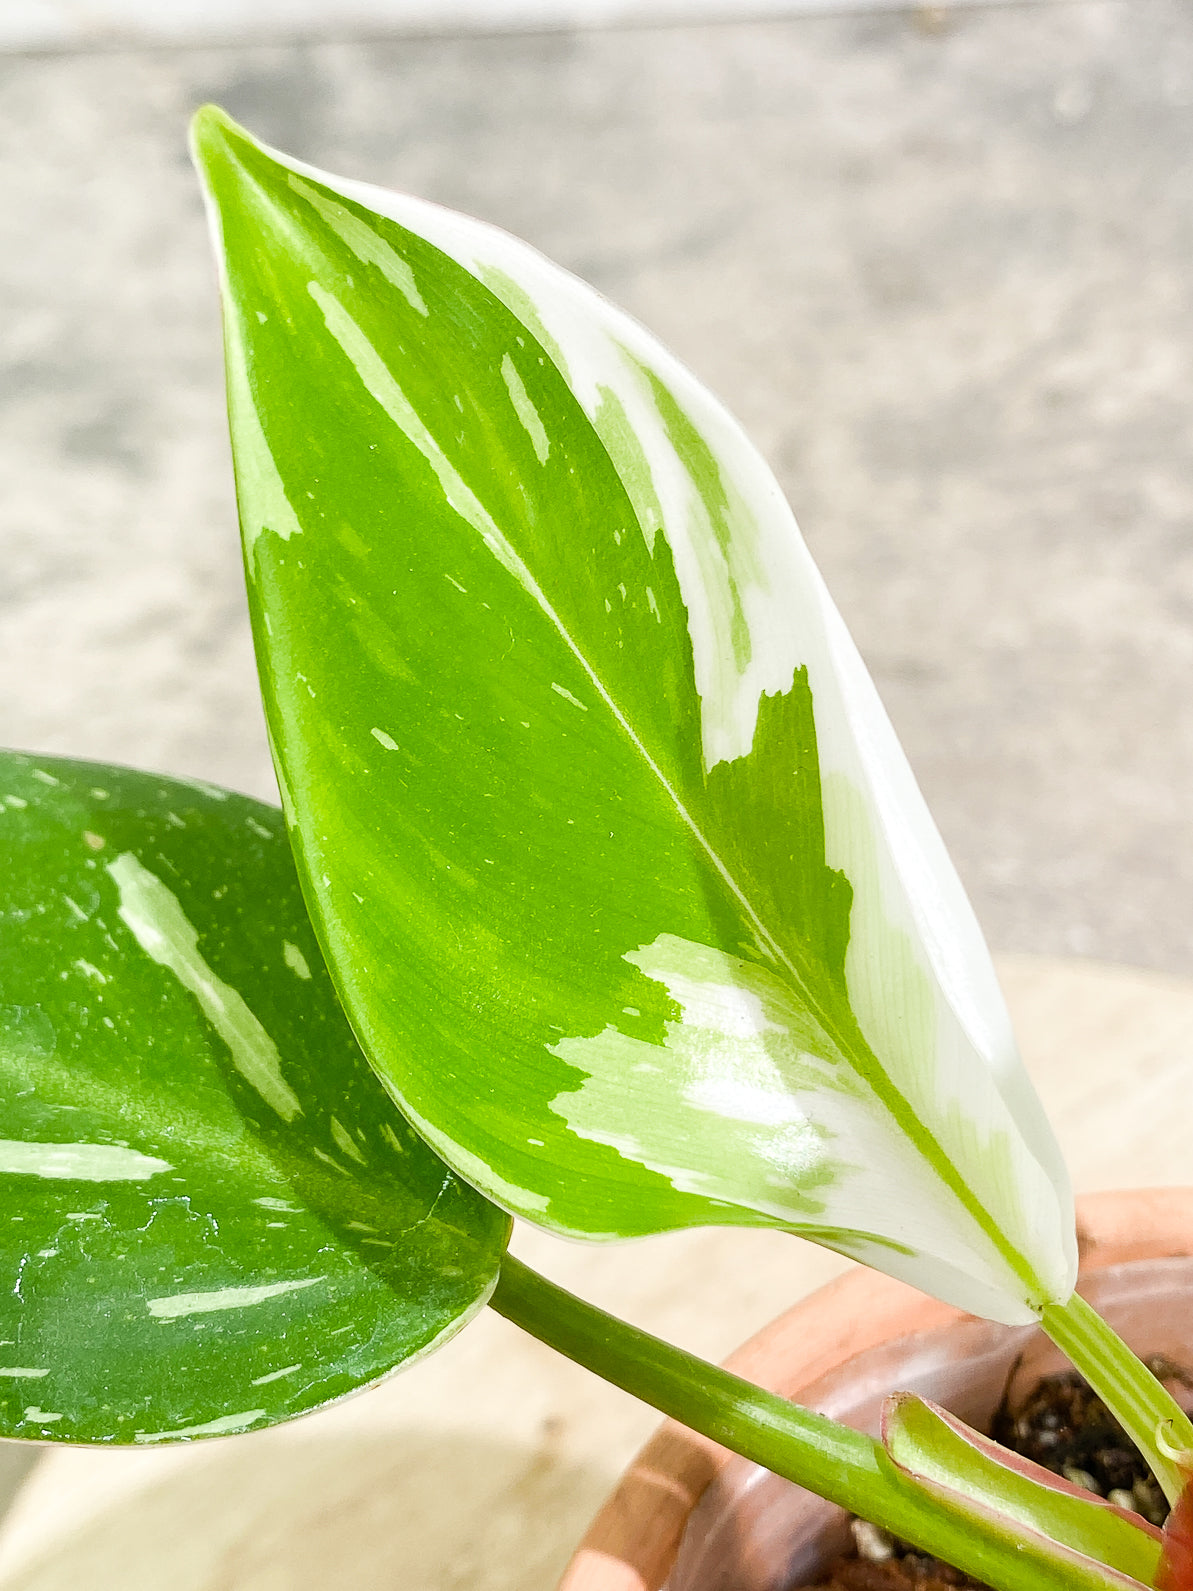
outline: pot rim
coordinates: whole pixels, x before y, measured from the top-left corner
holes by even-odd
[[[639,1453],[587,1531],[559,1584],[559,1591],[659,1591],[673,1567],[687,1521],[700,1498],[735,1455],[730,1450],[668,1419]],[[859,1267],[805,1297],[750,1338],[727,1358],[725,1367],[769,1390],[792,1398],[859,1354],[890,1340],[975,1319],[965,1312],[932,1299],[904,1283]],[[1082,1277],[1125,1262],[1193,1255],[1193,1188],[1162,1188],[1086,1194],[1077,1198],[1077,1233]]]

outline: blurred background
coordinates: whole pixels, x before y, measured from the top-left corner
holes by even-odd
[[[1193,967],[1193,413],[1193,10],[1179,0],[875,7],[826,13],[776,0],[345,0],[106,0],[7,0],[0,20],[0,743],[193,773],[268,797],[273,788],[255,691],[237,558],[213,271],[184,136],[189,111],[212,98],[266,139],[326,168],[409,190],[501,223],[590,280],[655,330],[726,400],[770,459],[880,687],[995,949],[1095,956],[1183,974]]]
[[[154,767],[274,795],[244,609],[225,423],[214,273],[184,132],[194,106],[215,99],[262,137],[311,162],[469,210],[524,236],[644,320],[727,401],[771,461],[879,686],[996,951],[1031,1051],[1059,1056],[1049,1100],[1061,1121],[1101,1040],[1098,1114],[1077,1182],[1187,1180],[1180,1112],[1193,1034],[1191,986],[1021,958],[1078,956],[1188,977],[1193,966],[1193,14],[1186,0],[1037,0],[1037,4],[814,5],[764,0],[3,0],[0,4],[0,744]],[[3,1591],[274,1591],[352,1584],[445,1590],[496,1591],[546,1591],[615,1471],[653,1421],[487,1317],[441,1356],[378,1393],[279,1433],[189,1454],[59,1454],[42,1466],[0,1548]],[[704,1247],[672,1245],[696,1291],[682,1309],[660,1260],[583,1254],[574,1271],[607,1283],[637,1265],[626,1312],[714,1356],[826,1270],[730,1234],[696,1234]],[[1126,1172],[1113,1160],[1121,1056],[1153,1056],[1153,1106]],[[706,1257],[723,1236],[744,1256],[730,1286]],[[474,1441],[483,1391],[497,1387],[489,1447]],[[418,1516],[424,1534],[395,1561],[392,1535]],[[26,1461],[0,1448],[0,1500]]]

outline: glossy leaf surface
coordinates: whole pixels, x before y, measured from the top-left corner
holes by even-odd
[[[76,1441],[148,1443],[240,1431],[286,1418],[369,1383],[451,1333],[481,1307],[495,1281],[508,1219],[453,1176],[410,1130],[365,1062],[337,1002],[305,912],[279,811],[233,793],[107,766],[0,753],[0,1395],[0,1435]]]
[[[788,1226],[994,1318],[1022,1321],[1071,1290],[1076,1260],[1067,1176],[1018,1058],[982,938],[875,695],[766,467],[718,404],[633,322],[513,238],[433,206],[331,178],[272,154],[210,109],[196,121],[196,151],[213,203],[224,274],[227,365],[238,490],[266,708],[304,883],[342,996],[370,1057],[427,1140],[496,1201],[558,1231],[603,1238],[724,1222]]]

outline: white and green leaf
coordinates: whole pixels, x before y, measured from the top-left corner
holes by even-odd
[[[1070,1195],[1061,1160],[1023,1071],[982,937],[872,687],[767,468],[720,405],[640,328],[566,273],[500,231],[427,204],[325,176],[265,149],[211,109],[195,130],[221,251],[232,428],[250,588],[266,708],[300,869],[338,988],[372,1062],[407,1115],[452,1166],[502,1205],[563,1233],[608,1238],[703,1224],[767,1224],[799,1231],[991,1317],[1020,1322],[1070,1293],[1076,1265]]]
[[[366,1064],[337,1001],[304,908],[280,812],[241,796],[123,768],[0,752],[0,1227],[0,1436],[82,1442],[151,1444],[226,1434],[281,1421],[365,1385],[443,1341],[480,1309],[495,1286],[509,1219],[460,1181],[413,1133]]]

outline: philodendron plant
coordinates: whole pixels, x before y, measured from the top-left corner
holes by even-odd
[[[1177,1499],[1193,1426],[1077,1293],[1072,1195],[1058,1150],[1022,1067],[981,934],[869,680],[764,463],[718,403],[639,326],[513,237],[435,206],[329,176],[265,148],[212,108],[193,131],[220,255],[232,435],[253,627],[284,812],[205,785],[16,753],[1,762],[4,832],[0,1173],[4,1177],[1,1434],[84,1443],[164,1443],[254,1429],[312,1409],[434,1349],[485,1305],[675,1417],[1005,1590],[1172,1584],[1177,1539],[1008,1455],[917,1398],[892,1399],[881,1442],[767,1394],[565,1294],[505,1253],[512,1213],[573,1238],[614,1239],[702,1225],[769,1226],[813,1238],[991,1320],[1040,1323],[1090,1379]]]

